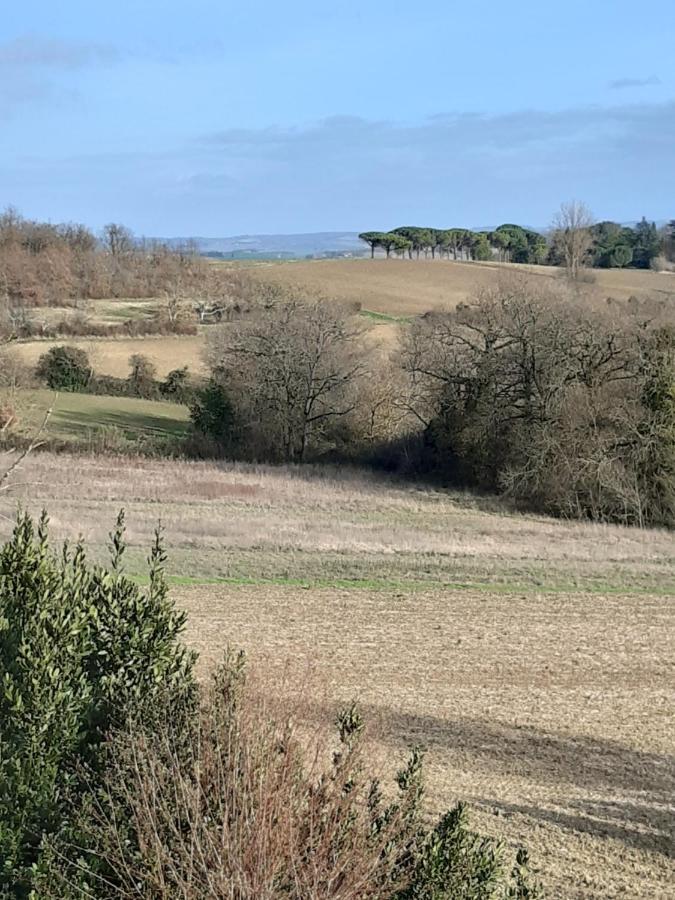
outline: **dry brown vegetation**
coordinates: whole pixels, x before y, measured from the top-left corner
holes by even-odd
[[[189,611],[189,642],[200,651],[203,671],[215,664],[227,643],[247,648],[257,666],[322,685],[316,697],[317,717],[338,701],[359,697],[376,723],[380,744],[401,754],[414,742],[428,746],[429,799],[437,812],[460,798],[469,801],[481,829],[527,845],[552,898],[667,897],[673,882],[673,652],[675,648],[675,548],[672,533],[560,521],[514,514],[495,502],[407,486],[338,469],[56,457],[43,454],[27,459],[12,497],[3,497],[2,513],[10,518],[18,497],[31,508],[49,507],[55,538],[83,534],[101,555],[115,511],[123,504],[128,511],[130,569],[141,572],[144,548],[159,515],[166,528],[175,599]]]
[[[370,260],[325,260],[263,264],[244,268],[235,264],[212,263],[214,274],[208,281],[210,291],[218,293],[212,283],[223,281],[226,291],[249,293],[248,280],[267,289],[276,286],[295,288],[360,304],[363,310],[383,315],[384,320],[370,322],[373,343],[390,349],[399,331],[398,323],[387,319],[424,314],[433,309],[451,308],[488,288],[494,288],[505,273],[525,272],[549,285],[560,280],[560,270],[551,267],[422,260]],[[197,335],[130,338],[69,338],[67,342],[82,346],[90,355],[95,369],[102,374],[119,377],[126,376],[128,359],[141,342],[144,354],[154,363],[161,378],[175,366],[186,365],[194,372],[203,373],[204,332]],[[582,297],[598,301],[611,297],[626,299],[634,295],[664,297],[675,296],[675,274],[635,270],[593,269],[594,283],[581,283],[578,287]],[[49,323],[83,317],[97,326],[107,326],[126,320],[153,318],[168,304],[165,297],[151,299],[109,299],[81,301],[73,308],[56,307],[39,309],[40,320]],[[18,345],[19,355],[32,366],[49,346],[63,341],[27,340]],[[196,316],[187,299],[184,303],[185,316]]]
[[[164,295],[189,290],[197,284],[204,285],[209,268],[190,246],[174,249],[156,242],[138,241],[124,225],[109,223],[98,237],[85,226],[72,223],[56,224],[25,219],[15,209],[7,208],[0,215],[0,328],[20,335],[29,309],[59,305],[79,298],[106,297],[143,297]]]
[[[452,307],[476,295],[481,289],[494,287],[505,271],[520,271],[549,282],[561,279],[561,270],[554,267],[438,260],[365,259],[361,260],[322,260],[260,265],[249,269],[250,276],[262,282],[303,287],[353,302],[360,302],[365,309],[390,316],[406,316],[422,314],[432,309]],[[591,283],[581,283],[580,290],[588,298],[603,299],[610,295],[617,299],[626,299],[634,294],[675,295],[675,278],[674,274],[635,270],[593,269]]]

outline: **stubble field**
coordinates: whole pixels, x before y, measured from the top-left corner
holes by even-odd
[[[673,705],[675,698],[675,544],[671,534],[563,522],[518,514],[492,501],[411,486],[336,469],[251,467],[242,465],[34,455],[25,462],[14,493],[2,499],[0,530],[6,535],[17,499],[34,511],[47,506],[56,538],[85,536],[94,558],[105,558],[106,534],[120,505],[128,510],[128,571],[141,576],[152,529],[161,516],[166,531],[174,598],[188,613],[187,640],[200,651],[200,671],[205,675],[228,643],[248,649],[254,665],[272,673],[280,684],[316,685],[316,715],[329,716],[337,703],[357,696],[375,727],[375,747],[396,763],[413,743],[427,747],[429,810],[438,811],[461,799],[470,803],[476,825],[513,843],[527,844],[551,898],[672,897],[675,776]]]

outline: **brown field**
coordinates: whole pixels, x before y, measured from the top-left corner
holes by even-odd
[[[195,336],[126,338],[72,338],[68,337],[52,341],[38,340],[21,342],[15,345],[16,351],[24,362],[32,367],[36,364],[40,356],[52,346],[67,344],[82,348],[88,355],[95,372],[116,377],[126,377],[129,373],[129,359],[132,354],[140,353],[148,357],[157,368],[158,377],[163,377],[171,370],[181,366],[187,365],[192,373],[201,373],[205,370],[202,358],[203,338],[200,334]]]
[[[387,349],[391,346],[398,331],[397,319],[421,314],[431,309],[451,307],[476,295],[481,289],[495,285],[504,274],[522,273],[549,281],[560,278],[559,270],[546,267],[501,265],[494,263],[470,263],[423,260],[346,259],[271,263],[247,266],[246,270],[254,279],[307,289],[328,296],[361,303],[364,314],[375,314],[370,323],[373,338]],[[17,353],[31,366],[53,344],[73,344],[85,348],[97,373],[123,377],[129,373],[128,359],[132,353],[143,353],[156,365],[160,378],[175,367],[187,365],[194,374],[204,372],[203,352],[205,330],[197,336],[127,338],[65,338],[54,341],[33,340],[17,343]],[[609,296],[624,299],[634,294],[675,297],[675,275],[633,270],[594,270],[595,283],[581,285],[583,294],[597,301]],[[126,318],[141,319],[156,312],[158,300],[102,300],[81,302],[75,307],[40,311],[48,321],[83,314],[98,323],[120,322]],[[229,267],[234,264],[215,264]]]
[[[673,702],[675,698],[675,543],[672,534],[558,521],[515,513],[494,501],[411,486],[343,470],[35,455],[26,460],[12,496],[4,495],[0,512],[9,517],[18,498],[34,510],[47,505],[57,537],[85,535],[95,557],[103,557],[107,530],[121,505],[128,511],[129,571],[140,573],[153,526],[160,515],[165,526],[176,601],[189,612],[187,640],[201,652],[201,671],[208,670],[228,642],[248,649],[256,665],[278,675],[297,673],[300,683],[323,685],[315,700],[322,709],[356,696],[376,723],[376,741],[396,763],[411,743],[428,749],[428,804],[434,813],[463,798],[481,829],[527,845],[551,898],[670,897],[675,877],[673,846],[675,778]],[[11,523],[3,517],[0,532],[7,534]]]
[[[497,263],[473,263],[438,260],[362,259],[350,260],[344,259],[289,262],[256,266],[249,269],[251,276],[265,281],[305,287],[332,296],[360,302],[364,309],[390,316],[418,315],[434,308],[453,306],[474,296],[479,289],[494,285],[505,272],[519,271],[548,281],[560,278],[560,270],[550,267],[501,265]],[[601,299],[608,296],[624,300],[634,294],[647,294],[675,296],[675,274],[633,270],[599,270],[593,270],[594,283],[581,286],[584,293]]]

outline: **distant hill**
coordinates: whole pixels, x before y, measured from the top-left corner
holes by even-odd
[[[259,258],[263,257],[276,258],[300,258],[308,256],[361,255],[366,249],[355,232],[321,232],[317,233],[269,235],[240,235],[225,237],[182,237],[162,239],[165,243],[176,246],[190,241],[196,244],[201,254],[234,258]]]
[[[301,233],[297,234],[255,234],[220,237],[205,237],[201,236],[187,237],[156,238],[172,247],[191,242],[195,243],[201,254],[220,258],[243,259],[294,259],[310,257],[325,257],[360,256],[369,255],[369,251],[359,239],[357,232],[338,232]],[[488,226],[472,227],[471,230],[481,232],[493,231],[497,226]],[[531,228],[544,234],[548,231],[548,227]],[[636,221],[622,224],[634,227]],[[658,222],[659,227],[666,223]]]

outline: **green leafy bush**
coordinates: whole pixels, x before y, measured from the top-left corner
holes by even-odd
[[[69,346],[55,346],[40,357],[36,370],[36,375],[47,383],[51,389],[76,392],[85,390],[91,379],[93,372],[86,352],[77,347]]]
[[[58,553],[50,549],[45,515],[36,526],[29,516],[21,517],[9,542],[0,550],[0,878],[0,895],[27,897],[42,863],[45,837],[69,829],[77,798],[96,787],[102,767],[102,747],[106,733],[132,719],[144,723],[153,712],[159,696],[169,690],[177,697],[189,698],[193,690],[192,672],[193,656],[178,642],[185,619],[169,601],[163,576],[164,555],[158,534],[151,553],[149,586],[143,590],[123,575],[123,518],[121,514],[112,537],[111,570],[89,565],[81,544]]]
[[[212,377],[204,389],[199,391],[191,407],[191,420],[197,432],[210,438],[220,445],[226,443],[231,436],[235,420],[234,408],[226,388],[217,377]]]

